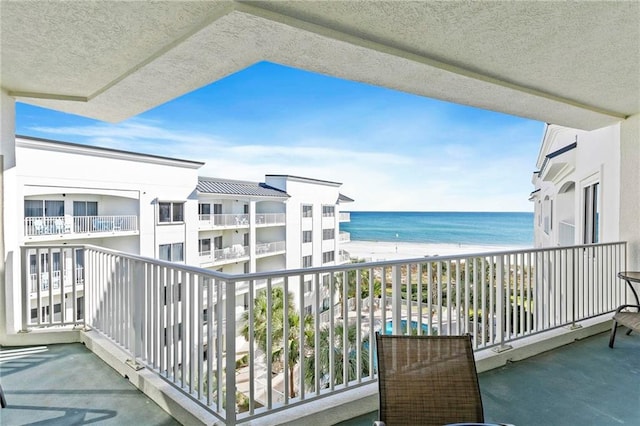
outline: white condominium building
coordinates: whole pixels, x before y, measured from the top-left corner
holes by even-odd
[[[339,224],[350,217],[340,210],[341,204],[353,200],[339,193],[340,183],[285,175],[267,175],[264,183],[204,177],[199,177],[197,172],[204,163],[20,136],[16,140],[17,185],[7,199],[23,200],[22,204],[5,206],[5,214],[17,226],[5,229],[17,246],[58,243],[63,244],[90,244],[125,252],[236,274],[311,267],[348,262],[348,255],[340,250]],[[65,265],[71,265],[71,259],[60,259],[61,252],[52,252],[50,256],[42,253],[39,260],[34,253],[29,256],[29,270],[32,275],[40,274],[42,289],[31,288],[32,298],[43,297],[42,306],[48,306],[46,299],[50,282],[55,289],[60,285],[61,274],[72,274]],[[60,315],[61,306],[68,310],[83,305],[68,300],[54,304],[54,315]],[[82,280],[82,265],[73,273],[77,280]],[[75,301],[81,301],[82,294],[75,294]],[[47,317],[50,312],[43,312],[41,318]],[[238,298],[247,298],[239,291]]]
[[[619,232],[619,218],[621,213],[620,124],[616,124],[590,131],[581,130],[555,125],[546,126],[539,155],[536,164],[538,169],[534,172],[532,180],[534,188],[529,199],[534,202],[534,239],[536,247],[565,246],[618,241],[620,237]]]

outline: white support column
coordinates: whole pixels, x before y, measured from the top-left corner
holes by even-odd
[[[640,223],[637,218],[640,207],[640,114],[637,114],[620,123],[620,186],[619,229],[620,240],[628,242],[627,255],[627,268],[637,271],[640,267]]]
[[[256,272],[256,246],[257,242],[256,215],[256,201],[252,200],[249,203],[249,221],[250,225],[249,232],[249,241],[250,265],[249,272]]]
[[[18,201],[16,195],[16,166],[15,143],[15,99],[2,90],[0,94],[0,158],[2,165],[0,172],[0,253],[2,257],[0,261],[0,343],[4,342],[7,334],[15,333],[19,329],[21,314],[20,309],[14,308],[21,306],[20,301],[19,247],[16,233],[11,231],[16,229],[16,205]]]

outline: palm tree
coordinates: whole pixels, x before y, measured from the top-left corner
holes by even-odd
[[[294,378],[295,367],[298,363],[300,358],[300,343],[299,339],[300,327],[300,315],[295,309],[292,292],[288,294],[287,310],[284,309],[284,290],[280,287],[273,287],[270,305],[267,296],[266,289],[260,290],[256,295],[254,302],[254,310],[253,327],[254,339],[259,349],[263,351],[266,355],[271,357],[271,362],[283,362],[286,353],[288,365],[290,397],[295,397]],[[249,319],[249,311],[244,311],[243,316],[243,325],[241,331],[242,336],[248,341],[250,328]],[[304,318],[304,334],[312,333],[313,318],[307,314]],[[286,343],[284,339],[284,325],[286,320],[288,324],[288,337]],[[268,310],[271,310],[271,328],[267,327]],[[271,334],[271,348],[267,348],[267,340],[268,330]]]
[[[346,367],[349,381],[357,379],[358,371],[363,375],[369,375],[369,336],[364,336],[360,344],[361,361],[359,366],[357,360],[357,344],[356,339],[357,331],[356,324],[347,325],[347,343],[346,352],[348,356],[348,363],[345,368],[344,355],[345,351],[344,342],[345,328],[342,322],[334,326],[333,341],[329,328],[325,327],[321,329],[319,338],[320,344],[317,361],[319,365],[320,387],[329,387],[332,381],[334,385],[342,384],[344,380],[344,373]],[[307,345],[311,349],[304,364],[305,382],[309,389],[315,389],[315,370],[316,362],[313,335]],[[330,355],[333,351],[334,376],[330,378]]]

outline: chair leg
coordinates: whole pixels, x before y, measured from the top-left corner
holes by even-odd
[[[1,388],[1,384],[0,387],[0,408],[4,408],[7,407],[7,404],[2,387]]]
[[[612,348],[613,348],[616,335],[617,327],[617,321],[613,320],[613,324],[610,336],[609,347]]]

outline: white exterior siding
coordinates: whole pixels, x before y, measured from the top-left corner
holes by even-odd
[[[534,228],[535,247],[545,247],[585,243],[585,231],[590,240],[602,242],[616,241],[620,238],[618,221],[620,210],[620,133],[619,124],[588,132],[549,124],[546,129],[537,163],[540,173],[535,173],[532,182],[536,188],[532,196],[535,211]],[[585,210],[595,184],[597,189],[596,212],[594,219],[589,218],[592,214],[589,209]],[[597,235],[590,236],[594,228]]]

